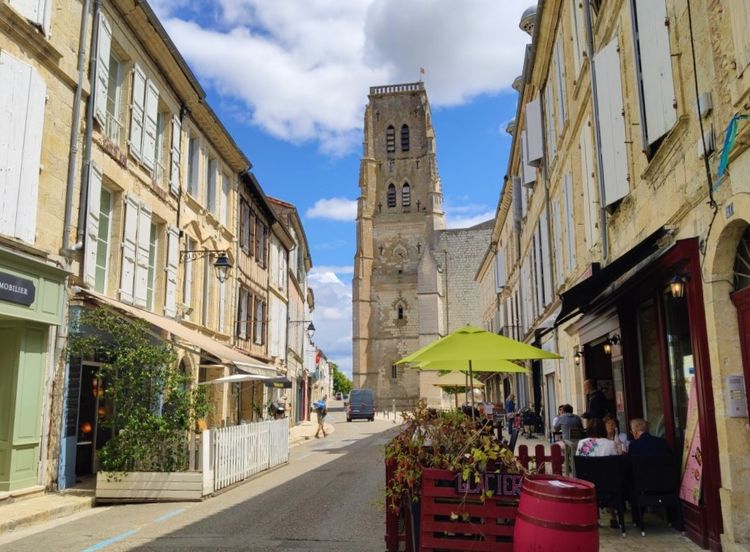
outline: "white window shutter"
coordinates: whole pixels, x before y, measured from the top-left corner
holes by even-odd
[[[598,216],[599,210],[598,195],[594,175],[592,137],[588,118],[582,125],[579,140],[584,208],[586,248],[591,249],[598,241]]]
[[[597,53],[594,58],[598,91],[599,124],[601,140],[601,153],[603,168],[603,174],[599,177],[604,179],[605,196],[604,205],[609,206],[626,196],[629,192],[627,158],[627,154],[625,146],[625,129],[624,124],[620,64],[618,50],[618,40],[614,39]]]
[[[544,155],[541,104],[540,97],[526,104],[525,108],[526,118],[526,122],[527,164],[537,167],[540,166]]]
[[[167,264],[166,271],[165,299],[164,312],[166,316],[172,317],[176,315],[177,283],[177,277],[179,261],[179,231],[177,227],[169,226],[167,238]]]
[[[220,197],[219,214],[219,220],[224,226],[228,226],[229,199],[230,193],[230,178],[224,173],[222,173],[222,188]]]
[[[140,160],[142,156],[143,142],[143,123],[145,108],[146,80],[145,74],[137,63],[135,64],[133,70],[132,94],[131,109],[131,121],[129,145],[131,154],[137,159]]]
[[[97,165],[92,162],[89,169],[88,190],[84,258],[83,257],[84,269],[84,282],[92,286],[95,286],[98,242],[99,221],[101,206],[100,204],[101,198],[102,174]]]
[[[49,37],[51,24],[51,0],[9,0],[10,5],[22,16],[41,27],[45,35]]]
[[[147,290],[150,242],[151,222],[151,212],[145,205],[141,205],[138,215],[137,243],[135,272],[134,295],[134,305],[141,307],[146,307],[147,303]]]
[[[582,65],[585,40],[585,34],[582,29],[580,23],[583,18],[583,14],[580,10],[579,5],[579,0],[569,0],[569,9],[571,17],[572,41],[574,65],[574,78],[577,80]]]
[[[750,64],[750,33],[747,32],[750,27],[750,6],[746,0],[729,0],[728,2],[730,9],[730,18],[732,22],[732,29],[734,48],[734,55],[737,68],[737,76],[742,75]]]
[[[1,50],[0,53],[0,139],[0,233],[18,238],[28,243],[34,243],[35,237],[41,151],[46,99],[46,84],[34,68]]]
[[[531,257],[533,262],[533,286],[534,290],[533,317],[535,320],[542,311],[544,303],[543,275],[542,265],[540,251],[540,228],[538,224],[532,236],[532,253]]]
[[[193,263],[193,260],[188,253],[183,262],[184,271],[183,290],[183,302],[188,308],[191,304],[192,298]],[[187,239],[187,250],[194,250],[196,247],[195,241],[191,239]]]
[[[652,144],[672,128],[677,118],[675,103],[675,96],[668,28],[666,23],[667,19],[665,0],[634,0],[638,30],[637,37],[640,60],[646,136],[648,145]],[[745,28],[744,33],[749,31]]]
[[[576,267],[575,252],[575,219],[573,191],[573,182],[571,173],[566,173],[564,179],[565,222],[566,226],[567,262],[567,269],[568,273],[572,273]]]
[[[562,230],[560,211],[560,200],[556,198],[552,204],[553,228],[555,251],[554,250],[555,264],[556,288],[559,288],[563,283],[565,279],[565,275],[563,271],[563,253]]]
[[[158,117],[158,102],[159,92],[152,80],[149,79],[146,84],[145,99],[145,107],[143,123],[142,161],[147,168],[153,170],[155,167],[156,142]]]
[[[553,264],[551,255],[550,242],[550,237],[549,218],[546,210],[541,213],[540,220],[541,248],[542,257],[543,277],[545,301],[545,306],[553,301],[553,289],[552,268]]]
[[[525,129],[521,134],[521,142],[520,147],[521,151],[523,174],[523,181],[524,185],[533,184],[536,180],[536,169],[528,163],[527,144],[527,132]]]
[[[557,96],[558,104],[558,133],[562,133],[564,124],[567,118],[567,96],[566,77],[564,59],[564,53],[562,41],[562,35],[560,34],[557,39],[555,48],[558,85],[558,92]]]
[[[109,69],[111,48],[112,32],[111,24],[106,17],[100,10],[98,20],[98,42],[97,61],[94,104],[94,115],[103,129],[106,124],[106,118],[109,78]]]
[[[219,292],[219,314],[218,330],[221,334],[225,332],[226,316],[226,297],[227,287],[226,282],[221,282]]]
[[[136,260],[139,204],[134,198],[127,196],[125,203],[124,229],[122,245],[122,258],[120,291],[120,299],[126,303],[133,303],[134,284],[136,268]]]
[[[495,292],[498,293],[505,287],[506,283],[505,254],[504,249],[499,249],[495,253]]]
[[[239,322],[238,335],[240,339],[247,339],[248,331],[248,293],[246,289],[242,288],[239,294]]]
[[[172,194],[177,195],[179,194],[180,184],[181,132],[181,123],[179,117],[173,114],[172,123],[170,157],[170,190]]]

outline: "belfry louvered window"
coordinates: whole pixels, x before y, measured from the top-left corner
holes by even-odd
[[[387,153],[395,153],[395,128],[392,126],[388,126],[386,132],[386,147]]]
[[[407,183],[405,183],[402,188],[402,207],[409,207],[411,203],[411,198],[410,185]]]
[[[409,151],[410,147],[409,140],[409,129],[408,125],[404,124],[401,128],[401,151],[404,152]]]
[[[387,205],[389,208],[396,207],[396,200],[397,202],[396,193],[396,188],[394,184],[389,184],[387,192]]]

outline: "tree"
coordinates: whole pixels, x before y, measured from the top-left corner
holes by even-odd
[[[85,311],[80,315],[78,331],[71,334],[68,351],[71,356],[94,358],[103,363],[96,374],[104,383],[104,397],[111,406],[104,414],[100,423],[111,430],[112,437],[98,453],[104,471],[118,472],[141,471],[178,471],[187,469],[188,463],[187,447],[189,432],[195,430],[197,420],[208,413],[208,404],[204,387],[193,386],[191,377],[179,371],[176,364],[177,356],[172,345],[153,336],[147,322],[127,318],[111,310],[102,307]]]
[[[329,366],[332,370],[333,374],[333,385],[335,393],[340,392],[343,394],[348,394],[351,390],[353,386],[352,381],[342,372],[338,368],[338,364],[329,361]]]

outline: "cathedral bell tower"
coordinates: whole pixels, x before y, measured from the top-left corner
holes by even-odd
[[[420,327],[438,325],[438,320],[419,320],[428,312],[419,307],[420,298],[419,275],[427,257],[434,264],[433,249],[438,232],[444,228],[441,187],[436,162],[435,139],[426,91],[422,82],[372,87],[365,113],[364,130],[364,151],[360,166],[357,220],[357,249],[354,264],[353,293],[353,386],[373,389],[380,404],[389,404],[393,398],[402,406],[419,396],[419,376],[416,371],[392,364],[420,346]]]

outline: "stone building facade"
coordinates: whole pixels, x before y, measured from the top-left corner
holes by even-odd
[[[353,283],[353,377],[355,386],[374,389],[377,403],[386,408],[394,400],[400,405],[407,405],[422,397],[434,404],[441,403],[440,393],[433,385],[436,375],[429,372],[420,373],[407,367],[395,366],[395,361],[464,324],[479,321],[478,285],[472,279],[490,232],[486,225],[464,230],[446,230],[442,202],[442,191],[437,166],[435,138],[427,95],[422,82],[371,88],[365,115],[364,152],[361,162],[357,222],[357,246]]]
[[[513,137],[506,179],[490,241],[477,278],[485,289],[495,287],[495,294],[484,293],[484,326],[561,353],[561,362],[532,364],[532,377],[489,388],[515,391],[525,405],[532,405],[548,419],[560,403],[571,403],[579,413],[586,408],[582,380],[592,378],[611,400],[609,408],[625,428],[628,420],[641,415],[649,420],[652,433],[665,437],[683,461],[701,456],[700,467],[681,472],[682,511],[688,536],[707,549],[750,550],[750,491],[747,476],[750,441],[746,403],[750,373],[747,336],[749,212],[746,171],[748,125],[744,117],[750,95],[747,74],[750,50],[746,35],[750,9],[745,1],[693,3],[667,0],[604,2],[563,0],[542,3],[526,12],[521,26],[532,36],[521,76],[514,83],[520,95],[516,118],[509,130]]]

